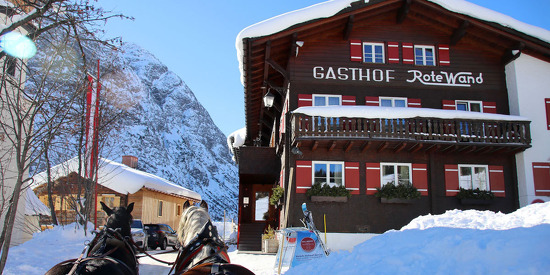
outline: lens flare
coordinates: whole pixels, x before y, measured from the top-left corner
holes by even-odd
[[[11,32],[6,34],[1,37],[0,46],[6,53],[14,57],[18,58],[27,59],[33,57],[37,51],[35,43],[32,40],[25,36],[15,32]]]

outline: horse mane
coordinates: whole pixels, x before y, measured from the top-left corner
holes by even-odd
[[[194,206],[190,206],[183,211],[178,228],[178,242],[184,246],[188,245],[189,242],[200,232],[202,228],[210,219],[207,209],[200,207]]]

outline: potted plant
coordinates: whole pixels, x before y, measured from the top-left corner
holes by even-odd
[[[264,234],[262,234],[262,252],[267,253],[276,253],[278,248],[278,242],[276,238],[275,230],[269,225],[268,224],[268,228],[264,231]]]
[[[277,186],[273,188],[272,189],[272,194],[269,200],[271,205],[274,205],[276,209],[277,208],[281,207],[283,204],[284,194],[284,190],[282,187],[278,186]]]
[[[346,202],[350,196],[350,191],[345,188],[345,186],[330,186],[326,184],[322,184],[317,182],[313,184],[311,188],[306,191],[306,196],[313,202]]]
[[[473,189],[468,189],[460,188],[459,192],[456,197],[460,200],[461,204],[466,205],[486,205],[491,204],[495,196],[491,191],[487,190],[480,190],[479,188]]]
[[[376,197],[380,198],[382,203],[410,203],[414,200],[420,198],[421,195],[417,188],[412,185],[412,183],[408,182],[400,183],[396,185],[394,182],[390,182],[379,188],[377,188],[377,193],[374,193]]]

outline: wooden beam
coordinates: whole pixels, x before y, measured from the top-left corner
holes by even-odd
[[[412,0],[403,0],[403,3],[401,7],[398,11],[397,16],[397,20],[396,20],[398,24],[401,24],[405,19],[410,10],[410,7]]]
[[[464,37],[466,33],[466,29],[470,26],[470,21],[466,20],[463,20],[461,24],[453,33],[451,37],[450,42],[451,45],[455,45]]]
[[[336,146],[336,141],[332,141],[331,145],[329,146],[328,151],[332,151]]]
[[[513,48],[506,50],[506,51],[502,57],[501,60],[503,65],[506,65],[511,62],[517,59],[521,55],[521,51],[525,48],[525,43],[521,42],[518,42]]]
[[[361,153],[367,152],[365,151],[368,150],[372,143],[369,141],[368,141],[364,143],[361,149]]]
[[[382,143],[377,149],[378,154],[379,153],[388,147],[389,143],[390,142],[386,142]]]
[[[469,153],[475,151],[477,147],[475,146],[466,146],[457,151],[460,153]]]
[[[314,141],[312,147],[311,146],[311,151],[315,151],[317,149],[319,142],[320,141]]]
[[[267,62],[271,57],[270,58],[271,48],[271,40],[270,40],[266,42],[265,50],[264,69],[263,74],[263,78],[264,82],[268,80],[269,72],[269,66]]]
[[[410,148],[409,152],[411,153],[415,153],[421,149],[422,149],[423,145],[422,143],[416,143],[415,145]]]
[[[270,58],[266,60],[267,65],[268,64],[274,69],[278,72],[286,79],[290,78],[287,76],[289,75],[287,70],[285,70],[282,66],[278,64],[273,60]]]
[[[446,147],[441,150],[441,152],[452,152],[458,149],[456,145],[450,145]]]
[[[426,152],[429,153],[436,151],[440,148],[440,145],[434,144],[432,145],[427,148],[426,147]]]
[[[394,153],[397,153],[401,151],[405,148],[407,144],[406,142],[402,142],[400,145],[398,145],[394,151]]]
[[[349,16],[344,30],[343,39],[344,41],[349,40],[349,37],[353,28],[354,17],[356,17],[353,14]]]
[[[345,152],[349,152],[347,151],[351,150],[352,147],[354,143],[353,141],[349,141],[345,147]]]

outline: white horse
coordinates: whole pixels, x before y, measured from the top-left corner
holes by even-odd
[[[199,207],[190,205],[188,201],[184,203],[182,215],[178,228],[178,241],[181,245],[181,249],[179,253],[174,266],[175,270],[175,274],[238,274],[255,274],[242,266],[230,264],[230,260],[227,252],[227,248],[224,243],[219,237],[216,227],[211,223],[207,203],[202,201]]]

